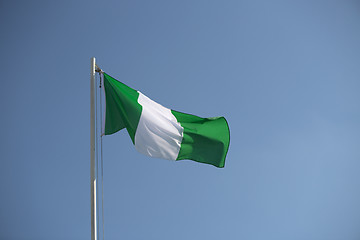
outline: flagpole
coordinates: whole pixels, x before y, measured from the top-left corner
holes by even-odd
[[[93,56],[91,59],[90,88],[90,194],[91,216],[91,240],[97,240],[96,212],[97,208],[96,203],[96,186],[95,163],[95,72],[96,66],[95,59]]]

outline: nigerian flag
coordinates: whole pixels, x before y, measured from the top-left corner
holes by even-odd
[[[104,73],[104,82],[106,103],[105,124],[105,135],[110,135],[124,128],[126,128],[137,151],[151,157],[173,160],[181,160],[186,159],[193,160],[198,162],[210,164],[220,168],[224,167],[226,155],[228,150],[230,139],[229,127],[224,117],[205,118],[183,113],[169,109],[153,101],[140,92],[133,89]]]

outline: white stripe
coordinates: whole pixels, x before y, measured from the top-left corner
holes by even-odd
[[[164,107],[148,98],[139,91],[138,103],[142,105],[142,111],[135,135],[135,148],[141,153],[152,157],[168,159],[169,160],[176,160],[179,152],[183,135],[183,128],[172,113],[170,109]]]

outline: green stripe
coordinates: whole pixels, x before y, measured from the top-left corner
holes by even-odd
[[[124,128],[126,128],[134,144],[135,144],[135,135],[138,123],[141,115],[142,107],[137,101],[139,95],[137,91],[118,81],[105,73],[104,74],[104,82],[106,102],[105,135],[109,135],[114,133]]]
[[[179,112],[172,110],[173,114],[184,129],[183,138],[177,160],[190,159],[198,162],[210,164],[220,168],[224,167],[226,155],[229,147],[230,139],[230,134],[228,125],[226,120],[224,117],[210,118],[203,118],[192,115]]]

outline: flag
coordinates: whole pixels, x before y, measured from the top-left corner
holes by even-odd
[[[180,160],[187,159],[202,163],[210,164],[220,168],[224,167],[226,155],[228,150],[230,139],[230,134],[227,122],[224,117],[202,118],[197,116],[176,111],[169,109],[155,102],[140,92],[135,90],[120,82],[103,72],[106,105],[104,134],[109,135],[126,128],[137,151],[147,156],[172,160]]]

